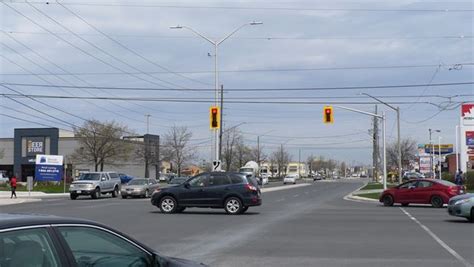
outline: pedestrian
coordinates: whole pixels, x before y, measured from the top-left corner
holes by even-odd
[[[17,198],[16,191],[17,183],[17,179],[15,175],[12,175],[14,176],[10,179],[11,193],[11,197],[12,199],[14,195],[15,198]]]
[[[458,185],[463,185],[463,172],[460,170],[458,170],[458,171],[455,178],[455,183]]]

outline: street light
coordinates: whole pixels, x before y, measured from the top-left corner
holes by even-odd
[[[362,93],[360,94],[365,95],[396,111],[397,115],[397,140],[398,160],[399,178],[399,182],[401,185],[402,181],[402,176],[403,172],[402,167],[402,162],[401,143],[400,124],[400,109],[399,107],[395,107],[373,96],[366,93]]]
[[[263,23],[259,21],[251,21],[253,22],[245,23],[238,27],[220,40],[213,40],[209,38],[192,28],[187,26],[181,25],[171,26],[170,29],[186,29],[192,32],[198,36],[204,39],[210,43],[214,46],[215,54],[214,58],[215,70],[214,69],[215,75],[215,105],[218,106],[219,85],[218,72],[218,46],[245,26],[249,26],[262,25]],[[219,131],[215,131],[215,157],[216,161],[219,161],[220,155],[219,147],[220,139]]]

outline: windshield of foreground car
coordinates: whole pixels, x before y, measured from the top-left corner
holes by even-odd
[[[91,181],[95,180],[99,180],[100,178],[100,174],[96,173],[85,173],[80,176],[78,180],[91,180]]]

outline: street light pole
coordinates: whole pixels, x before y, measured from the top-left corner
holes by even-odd
[[[397,141],[398,161],[398,165],[399,182],[401,185],[402,181],[403,170],[402,165],[402,161],[401,140],[400,119],[400,109],[399,107],[395,107],[383,101],[378,98],[366,93],[362,93],[360,94],[365,95],[379,102],[392,109],[396,111],[397,115]]]
[[[214,56],[215,88],[215,106],[219,106],[219,87],[218,64],[218,48],[220,44],[244,27],[250,25],[252,26],[264,24],[261,22],[257,22],[253,21],[253,22],[243,24],[230,33],[220,40],[216,41],[209,38],[197,31],[190,27],[186,26],[181,26],[179,25],[170,27],[170,29],[185,29],[189,30],[198,36],[204,39],[210,43],[214,46]],[[219,131],[215,131],[215,160],[219,162],[220,155],[219,146],[220,142],[220,138]],[[221,114],[223,109],[220,109]]]
[[[441,138],[443,137],[439,136],[438,137],[438,149],[439,157],[438,161],[439,173],[439,179],[443,178],[441,177],[442,173],[441,162],[442,158],[441,157]]]

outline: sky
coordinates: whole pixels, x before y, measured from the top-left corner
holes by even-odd
[[[369,131],[373,125],[371,117],[334,107],[334,124],[322,123],[323,106],[332,104],[373,112],[376,102],[361,93],[373,95],[401,109],[401,138],[412,138],[421,144],[429,142],[428,129],[438,129],[442,132],[433,136],[436,141],[440,135],[443,143],[454,143],[456,126],[459,121],[461,102],[474,102],[473,75],[473,2],[467,1],[310,1],[113,1],[104,0],[44,2],[1,1],[0,90],[0,137],[12,137],[14,128],[53,126],[68,129],[89,119],[120,122],[136,133],[146,133],[146,114],[150,115],[149,133],[163,135],[173,126],[187,126],[193,133],[192,142],[202,159],[211,160],[212,134],[209,129],[209,107],[214,99],[214,48],[209,42],[191,32],[191,28],[212,40],[219,40],[241,25],[258,20],[262,25],[247,25],[219,45],[218,55],[219,81],[224,87],[224,130],[238,125],[248,145],[255,146],[259,135],[261,146],[268,155],[283,143],[296,160],[319,155],[354,164],[371,162],[372,143]],[[387,117],[387,142],[396,141],[396,113],[386,106],[378,105],[379,114],[384,111]],[[65,99],[12,97],[8,98],[3,94],[13,94],[87,97],[87,99]],[[103,100],[96,97],[124,98],[128,100]],[[419,85],[415,87],[386,87],[394,85]],[[181,29],[169,29],[176,25],[189,27]],[[135,90],[111,90],[115,88],[135,88]],[[147,101],[130,100],[140,98]]]

